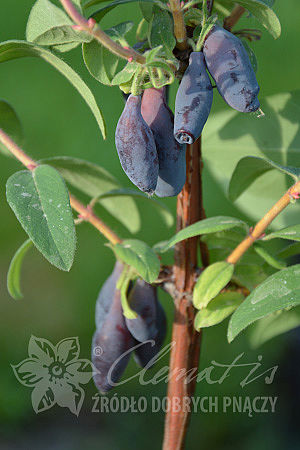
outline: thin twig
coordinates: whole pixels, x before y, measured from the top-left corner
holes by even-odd
[[[227,259],[227,262],[234,264],[236,264],[243,255],[252,245],[255,241],[261,238],[267,228],[276,217],[295,199],[299,198],[300,190],[300,181],[299,181],[293,185],[276,203],[257,224],[254,228],[249,234],[232,252]]]
[[[60,0],[63,7],[70,17],[75,23],[79,29],[87,32],[97,40],[105,47],[110,51],[120,57],[130,61],[135,61],[141,64],[145,64],[146,58],[141,54],[132,48],[127,47],[123,47],[118,43],[112,40],[97,24],[93,19],[86,20],[75,7],[71,0]]]
[[[81,218],[94,226],[98,230],[113,244],[120,243],[121,239],[97,216],[93,212],[91,208],[86,207],[77,200],[74,196],[70,195],[70,203],[72,208],[79,213]],[[6,147],[8,151],[12,154],[26,167],[30,170],[34,170],[38,165],[35,161],[26,154],[2,129],[0,129],[0,142]]]
[[[233,9],[230,15],[224,19],[224,28],[229,31],[231,31],[234,26],[239,20],[242,16],[246,10],[242,6],[236,5]]]
[[[170,10],[172,14],[174,22],[174,35],[176,39],[177,44],[176,45],[179,50],[184,50],[188,47],[187,42],[187,36],[183,13],[180,0],[170,0]]]

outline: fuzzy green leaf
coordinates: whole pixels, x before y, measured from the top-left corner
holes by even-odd
[[[235,218],[223,216],[218,216],[206,219],[197,222],[191,225],[180,231],[169,240],[165,246],[161,251],[166,251],[177,243],[189,238],[200,235],[219,232],[219,231],[228,230],[235,227],[246,227],[245,222]]]
[[[79,43],[88,40],[90,42],[91,38],[86,32],[79,32],[72,29],[73,22],[65,12],[48,0],[37,0],[31,10],[28,20],[26,30],[26,37],[27,41],[41,45],[45,45],[54,46],[56,50],[63,52],[68,51],[76,47]],[[77,6],[80,4],[77,0]]]
[[[202,328],[210,327],[220,323],[232,314],[236,309],[240,305],[244,299],[243,295],[237,292],[225,292],[220,294],[209,303],[206,308],[204,308],[197,312],[194,323],[195,328],[198,332]]]
[[[93,13],[92,16],[97,22],[100,22],[105,15],[116,7],[120,5],[122,5],[139,1],[155,3],[153,0],[115,0],[102,8]],[[88,7],[96,4],[101,2],[98,0],[92,0],[86,4],[85,7]]]
[[[94,198],[113,190],[122,188],[117,179],[113,177],[110,173],[100,166],[77,158],[65,157],[54,157],[45,159],[41,161],[54,167],[59,171],[67,183],[90,197]],[[107,211],[127,228],[130,232],[135,233],[140,229],[140,215],[136,205],[133,199],[129,197],[107,197],[98,201]]]
[[[111,246],[117,258],[121,260],[124,263],[135,269],[139,276],[149,283],[153,282],[157,279],[160,269],[160,262],[157,256],[153,250],[145,243],[141,241],[133,239],[128,240],[124,240],[122,243]]]
[[[134,197],[142,199],[147,201],[149,205],[150,205],[156,208],[161,217],[167,226],[170,227],[174,224],[174,218],[171,212],[164,203],[157,200],[152,197],[152,198],[141,192],[133,189],[127,188],[123,188],[119,189],[115,189],[104,193],[97,197],[97,202],[107,198],[126,197]]]
[[[151,20],[149,30],[149,41],[151,48],[154,48],[162,45],[165,51],[166,55],[171,55],[176,44],[176,40],[174,36],[173,23],[172,19],[168,11],[159,10],[157,6],[154,9],[154,13]]]
[[[197,309],[201,309],[206,307],[212,299],[216,297],[224,287],[228,284],[232,277],[234,270],[234,265],[224,261],[213,264],[207,267],[201,274],[198,279],[194,289],[193,296],[193,304]]]
[[[300,306],[294,307],[296,308],[286,310],[278,311],[256,322],[251,329],[249,339],[251,347],[256,348],[273,338],[289,331],[295,328],[300,326]]]
[[[73,262],[76,246],[76,239],[74,222],[67,189],[63,179],[59,173],[52,167],[46,165],[42,165],[31,171],[26,170],[15,173],[8,179],[6,188],[7,200],[15,215],[30,238],[38,249],[50,263],[62,270],[69,271]]]
[[[13,139],[16,143],[20,145],[23,139],[23,133],[21,123],[16,113],[12,107],[4,100],[0,100],[0,128]],[[11,154],[1,142],[0,145],[0,151],[4,153],[8,156],[11,156]]]
[[[13,257],[10,264],[7,276],[7,285],[8,291],[12,298],[16,300],[21,299],[23,296],[21,290],[20,279],[23,260],[28,251],[33,245],[32,241],[29,239],[22,244]]]
[[[87,68],[93,77],[103,84],[110,85],[116,73],[119,62],[119,58],[101,45],[98,41],[95,40],[91,42],[83,44],[82,49],[84,61]],[[104,31],[114,40],[125,46],[124,37],[131,29],[133,25],[133,22],[125,22]]]
[[[294,181],[298,181],[300,178],[300,169],[293,167],[288,167],[277,164],[270,160],[265,159],[251,156],[247,156],[240,160],[235,168],[230,180],[229,189],[228,195],[231,201],[235,201],[245,190],[249,188],[254,181],[259,177],[269,171],[275,169],[282,173],[289,175]]]
[[[43,48],[24,41],[14,41],[7,41],[0,44],[0,63],[23,57],[39,57],[46,61],[59,71],[63,75],[67,78],[70,83],[74,86],[83,98],[91,110],[96,120],[104,138],[106,137],[106,131],[103,118],[93,94],[89,88],[80,77],[69,65],[49,51]]]
[[[273,10],[262,0],[222,0],[222,4],[227,5],[234,5],[237,3],[249,11],[270,33],[273,37],[275,39],[279,38],[281,33],[281,27],[280,22],[277,16]]]
[[[246,299],[243,303],[234,313],[230,321],[228,329],[228,342],[233,341],[238,334],[252,323],[276,311],[295,306],[300,305],[300,286],[299,282],[300,270],[300,265],[294,265],[273,274],[253,291]]]
[[[287,239],[289,240],[300,241],[300,225],[294,225],[289,227],[288,227],[271,233],[264,237],[264,240],[267,241],[276,238]]]
[[[266,262],[272,267],[278,270],[284,269],[286,266],[286,264],[282,261],[279,260],[268,252],[265,248],[257,244],[255,244],[254,247],[255,252]]]

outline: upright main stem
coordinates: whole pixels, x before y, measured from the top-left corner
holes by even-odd
[[[200,347],[200,333],[196,332],[193,325],[195,311],[190,300],[195,282],[197,265],[197,256],[198,238],[194,237],[177,244],[175,251],[175,269],[174,267],[176,292],[175,305],[175,315],[173,324],[172,341],[173,345],[170,360],[170,375],[168,389],[168,398],[172,406],[166,416],[163,450],[179,450],[183,449],[189,418],[189,413],[183,405],[184,397],[192,397],[195,387],[195,382],[186,383],[185,376],[178,376],[182,372],[186,373],[192,369],[198,370]],[[202,219],[204,214],[201,198],[202,194],[201,189],[201,143],[200,139],[192,145],[187,146],[187,178],[186,183],[177,201],[177,227],[178,231],[193,223]],[[173,401],[179,399],[179,408],[175,407]]]

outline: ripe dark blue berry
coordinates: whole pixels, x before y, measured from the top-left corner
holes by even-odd
[[[149,194],[153,194],[157,185],[158,173],[158,158],[154,138],[151,130],[144,120],[141,113],[141,96],[130,95],[126,103],[125,107],[117,125],[115,136],[115,142],[121,164],[123,169],[129,178],[140,190]]]
[[[134,319],[125,318],[126,324],[131,334],[137,341],[142,342],[155,337],[157,333],[156,319],[157,313],[157,288],[145,282],[144,280],[138,279],[129,294],[129,302],[130,306],[138,315],[138,317]]]
[[[94,381],[98,389],[102,392],[109,391],[121,377],[128,363],[131,352],[129,351],[134,345],[134,341],[130,333],[127,328],[123,314],[120,296],[120,291],[115,288],[123,269],[123,265],[117,261],[113,272],[104,284],[99,294],[96,305],[96,331],[93,338],[92,349],[92,362],[98,371],[94,376]],[[124,355],[128,350],[128,354]]]
[[[157,150],[159,162],[159,171],[157,184],[155,194],[160,197],[168,197],[178,195],[181,191],[185,182],[186,176],[186,146],[178,143],[174,138],[173,132],[174,130],[174,117],[172,112],[166,102],[166,87],[160,89],[150,88],[145,90],[142,99],[142,105],[141,110],[143,118],[150,127],[153,134]]]
[[[207,67],[209,71],[216,83],[218,90],[229,106],[241,112],[250,112],[255,111],[259,108],[260,104],[257,98],[259,91],[259,86],[253,69],[247,53],[240,39],[221,27],[215,25],[205,41],[203,51]]]
[[[185,72],[177,92],[175,104],[175,112],[174,135],[177,140],[180,144],[192,144],[201,134],[204,126],[208,118],[211,109],[213,97],[213,92],[211,82],[206,70],[203,53],[199,52],[192,52],[190,56],[188,69]]]
[[[158,332],[155,338],[151,340],[153,342],[147,342],[142,345],[140,345],[135,349],[135,353],[134,357],[136,362],[139,366],[149,368],[153,366],[155,362],[155,358],[158,354],[161,349],[164,340],[166,335],[167,327],[167,322],[165,313],[162,307],[158,301],[157,306],[157,315],[156,324]]]

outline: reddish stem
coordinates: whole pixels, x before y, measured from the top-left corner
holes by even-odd
[[[184,397],[190,397],[194,394],[195,382],[186,383],[185,378],[176,376],[181,369],[186,373],[192,369],[198,370],[200,347],[200,334],[196,332],[193,325],[195,310],[189,299],[192,293],[195,282],[197,263],[198,236],[177,244],[175,254],[175,265],[174,269],[176,293],[175,304],[175,314],[172,337],[173,346],[170,359],[170,376],[168,388],[168,397],[171,405],[174,398],[179,398],[181,407]],[[177,201],[177,231],[205,217],[202,203],[201,172],[201,143],[200,139],[195,143],[187,147],[187,178],[186,183]],[[172,408],[167,412],[163,450],[183,450],[189,419],[189,412],[182,408]],[[203,253],[207,252],[203,246]]]

